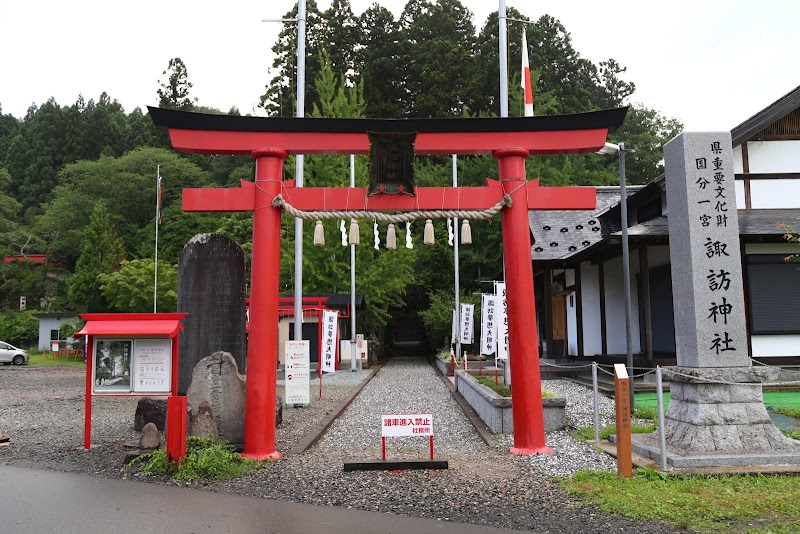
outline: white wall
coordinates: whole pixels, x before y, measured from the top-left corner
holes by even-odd
[[[744,172],[743,163],[742,152],[742,148],[740,144],[739,146],[733,147],[733,151],[734,173],[736,174],[740,174]]]
[[[607,350],[609,354],[627,354],[623,273],[621,256],[605,262],[605,299]],[[638,251],[633,251],[630,255],[631,269],[630,267],[631,318],[632,353],[640,352],[638,310],[638,289],[635,276],[638,272]]]
[[[602,351],[601,326],[600,319],[600,306],[598,272],[598,267],[587,262],[580,263],[581,281],[583,327],[583,339],[584,355],[589,356],[601,355]]]
[[[573,356],[577,356],[578,352],[578,337],[577,332],[578,328],[577,319],[577,297],[576,292],[572,292],[566,296],[567,334],[567,354]]]
[[[800,152],[800,141],[794,140],[789,140],[785,141],[753,141],[747,143],[748,153],[749,172],[757,174],[770,173],[791,173],[800,171],[800,158],[797,157]]]
[[[800,335],[751,335],[752,353],[752,357],[775,357],[800,356]]]
[[[735,197],[736,201],[737,209],[746,209],[746,205],[745,190],[744,180],[736,180],[734,186],[735,184]]]
[[[750,181],[751,208],[756,209],[773,208],[771,209],[784,208],[800,208],[800,180],[796,179],[759,179]],[[738,206],[744,208],[744,202]]]

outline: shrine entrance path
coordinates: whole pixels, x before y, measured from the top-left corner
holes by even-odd
[[[537,471],[527,456],[510,455],[507,447],[486,445],[453,398],[447,386],[433,367],[421,355],[416,357],[391,357],[315,445],[302,454],[287,454],[273,467],[239,480],[223,483],[224,491],[309,503],[466,523],[535,532],[584,532],[637,531],[641,533],[674,531],[661,525],[605,515],[594,507],[576,507],[574,498],[567,495],[553,479]],[[344,462],[381,459],[381,415],[432,413],[435,442],[435,459],[448,460],[450,469],[437,471],[411,470],[399,472],[375,471],[343,472]],[[427,437],[387,438],[387,459],[427,459],[429,454]],[[336,372],[344,378],[349,370]],[[376,532],[384,531],[376,524]]]

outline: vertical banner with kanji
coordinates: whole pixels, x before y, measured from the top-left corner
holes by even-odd
[[[337,337],[338,315],[338,311],[324,311],[322,317],[323,321],[322,344],[321,348],[322,364],[322,372],[335,372],[335,367],[336,349],[337,345],[336,341]]]
[[[484,294],[482,296],[482,308],[481,306],[482,315],[480,353],[486,355],[494,354],[496,350],[497,331],[496,312],[496,295]]]
[[[495,283],[497,312],[497,354],[496,359],[500,360],[504,360],[508,359],[508,319],[507,314],[506,285],[504,282]]]
[[[460,340],[462,344],[473,344],[474,320],[474,304],[461,304],[460,331]]]

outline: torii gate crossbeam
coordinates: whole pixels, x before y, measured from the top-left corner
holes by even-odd
[[[552,453],[545,443],[538,352],[528,209],[594,209],[595,188],[540,187],[538,181],[526,182],[525,159],[531,154],[562,154],[595,152],[605,145],[607,135],[622,124],[627,108],[572,115],[491,119],[330,119],[242,117],[181,112],[151,107],[149,111],[156,125],[168,130],[174,149],[185,153],[248,155],[256,160],[255,183],[245,182],[237,189],[184,189],[183,208],[187,211],[254,211],[250,321],[245,418],[245,456],[261,459],[281,457],[275,446],[275,417],[280,239],[280,210],[271,205],[278,194],[299,210],[366,210],[409,211],[423,209],[487,209],[508,193],[514,203],[502,211],[503,245],[506,276],[514,433],[513,454]],[[381,194],[369,197],[363,188],[295,188],[293,182],[283,182],[283,163],[289,154],[361,154],[369,152],[368,132],[416,132],[415,152],[422,154],[491,154],[497,159],[499,182],[489,181],[484,188],[416,188],[416,196]]]

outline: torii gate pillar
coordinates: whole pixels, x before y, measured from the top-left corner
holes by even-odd
[[[502,211],[502,236],[506,284],[514,291],[507,291],[506,297],[508,322],[511,381],[513,385],[513,405],[514,445],[511,449],[512,454],[549,454],[553,452],[545,443],[537,336],[530,333],[536,331],[536,318],[534,296],[532,263],[525,165],[525,160],[529,153],[525,148],[497,150],[492,154],[498,163],[498,176],[504,192],[511,197],[513,204]]]
[[[272,201],[281,191],[283,163],[287,156],[287,151],[277,148],[264,148],[253,151],[251,155],[256,162],[254,215],[251,266],[251,286],[250,325],[248,347],[248,380],[246,390],[244,456],[259,460],[280,458],[280,453],[275,450],[275,439],[277,364],[278,323],[281,211],[272,207]]]

